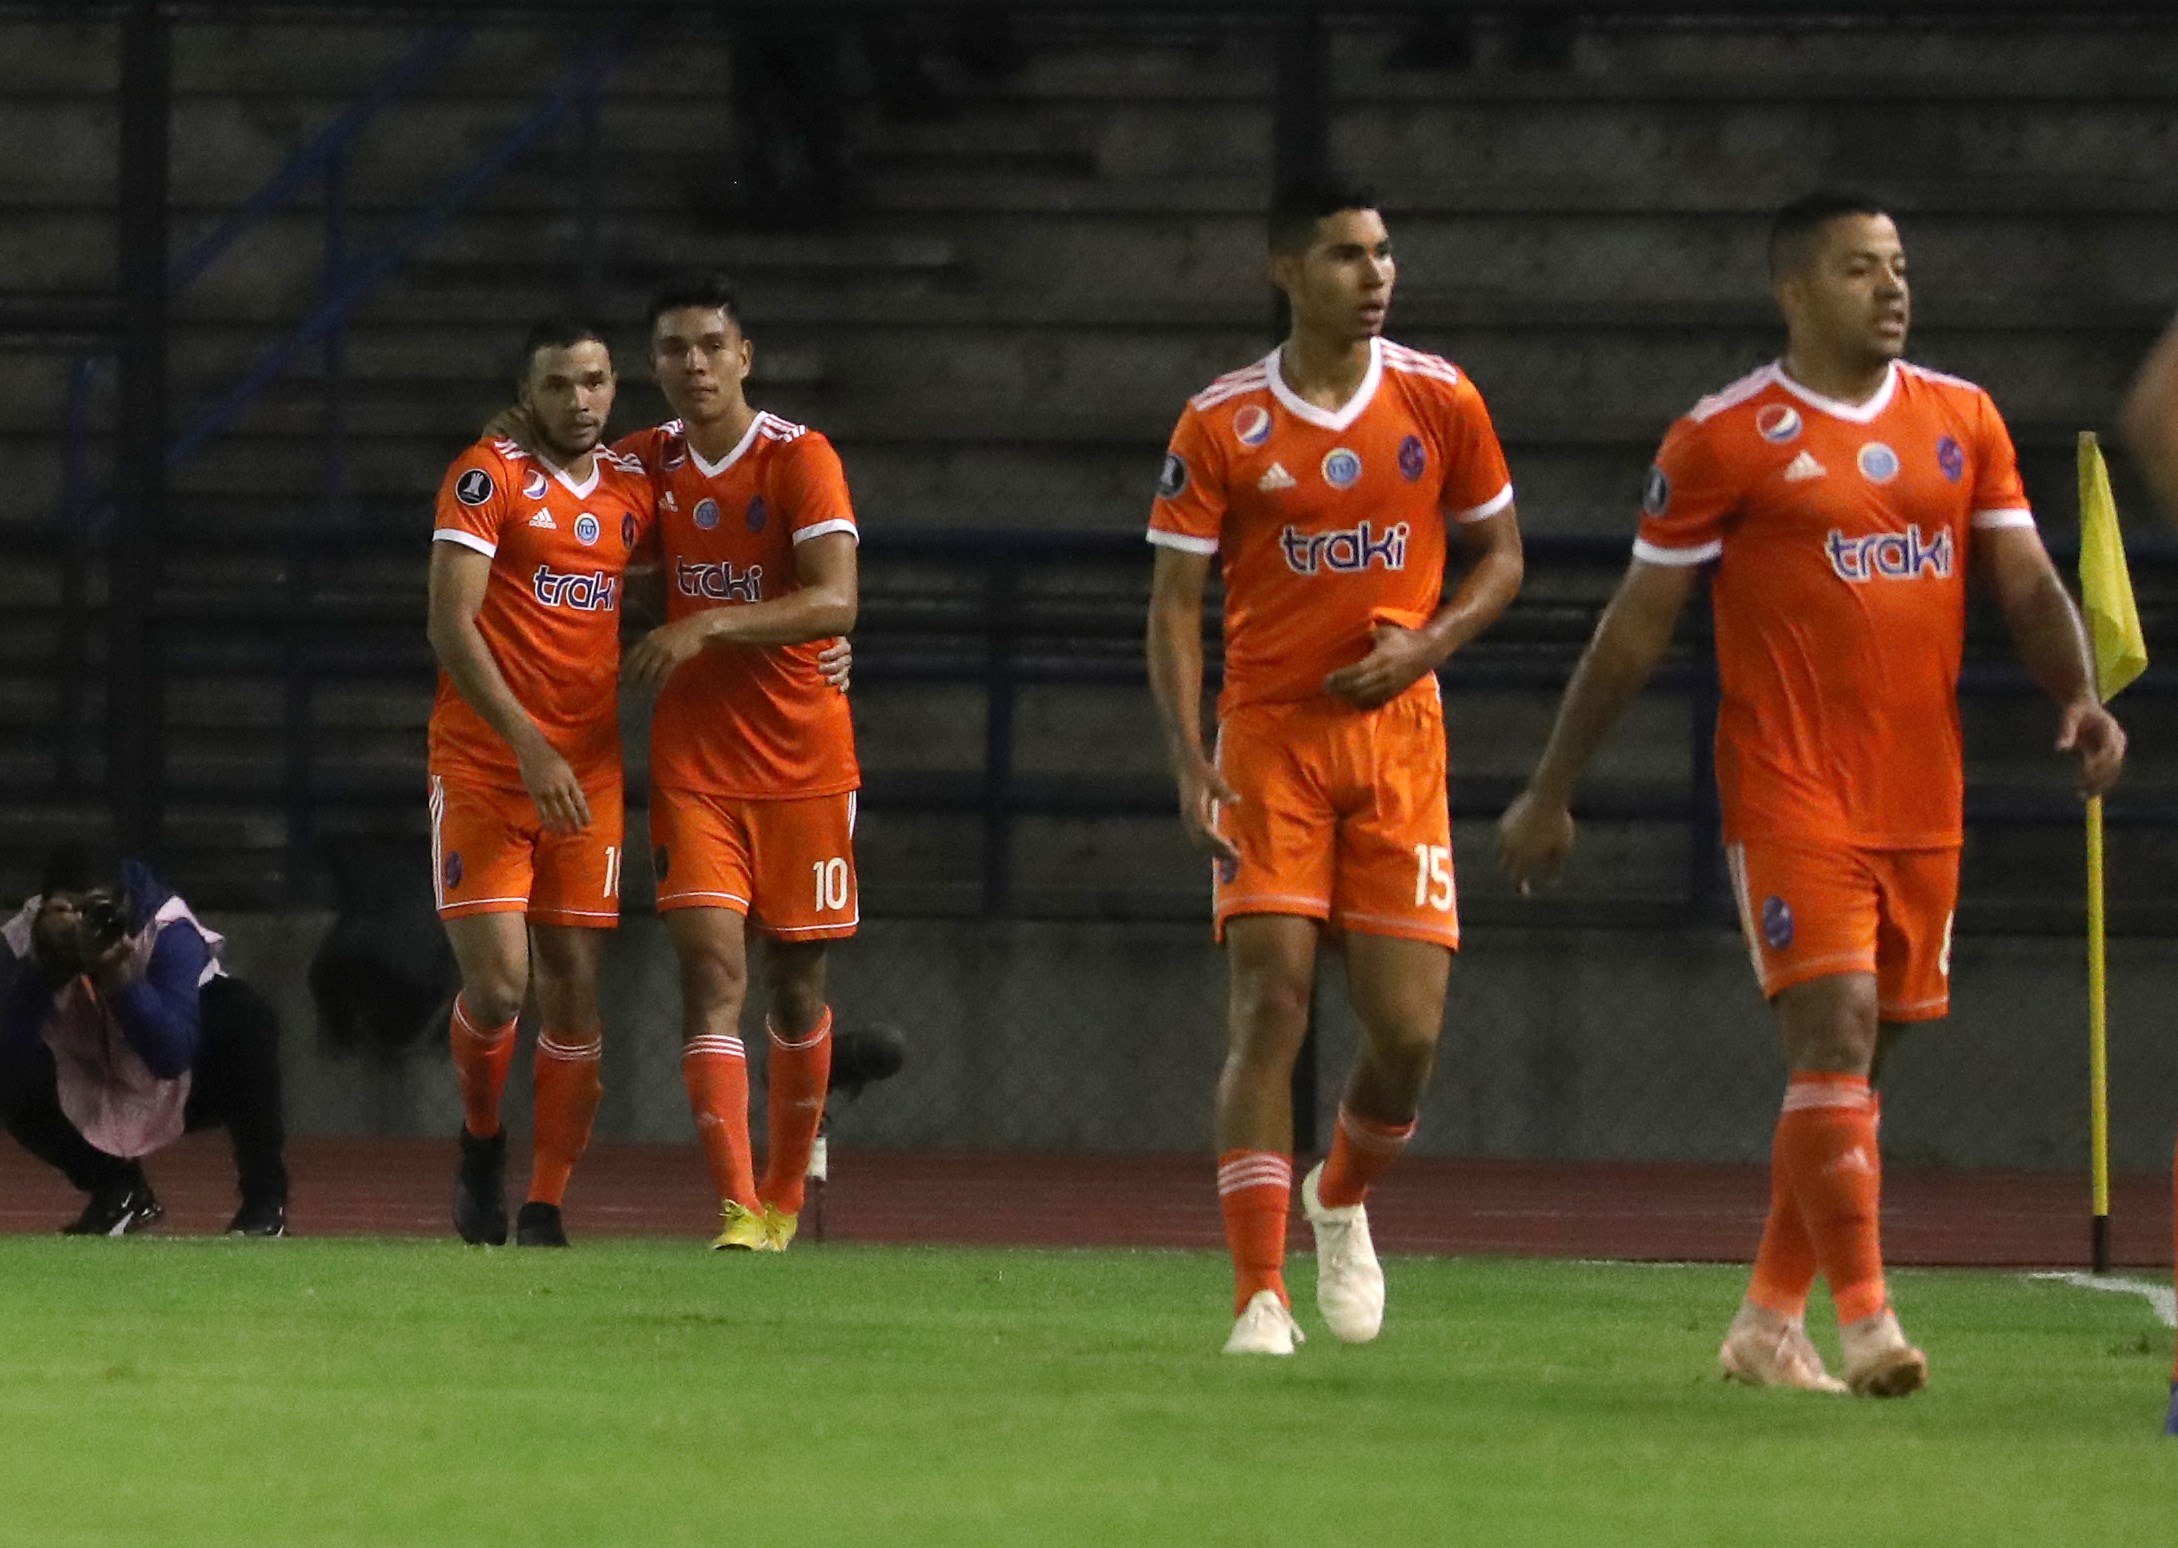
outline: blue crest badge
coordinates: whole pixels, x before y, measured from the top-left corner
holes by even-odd
[[[1398,452],[1398,466],[1403,477],[1410,483],[1418,481],[1426,470],[1427,456],[1423,443],[1418,436],[1409,435],[1402,440]]]
[[[1954,483],[1961,482],[1965,471],[1965,455],[1962,447],[1953,437],[1946,435],[1939,439],[1936,450],[1938,463],[1947,480]]]
[[[717,503],[708,497],[698,502],[692,513],[693,524],[700,530],[708,531],[716,528],[720,520],[720,512]]]
[[[1237,861],[1221,857],[1214,861],[1214,874],[1219,885],[1231,886],[1237,879],[1240,867]]]
[[[1346,447],[1335,447],[1325,455],[1321,465],[1322,476],[1331,487],[1341,490],[1350,488],[1359,481],[1363,472],[1363,462],[1358,454]]]
[[[639,534],[638,522],[634,514],[624,514],[622,524],[622,534],[624,547],[632,551],[636,545]]]
[[[461,856],[458,850],[445,854],[442,868],[443,886],[449,891],[456,889],[460,886],[464,870]]]
[[[1879,440],[1862,444],[1857,456],[1857,464],[1863,476],[1873,483],[1886,484],[1895,478],[1900,470],[1900,460],[1894,449]]]
[[[1262,405],[1251,404],[1243,407],[1235,414],[1233,422],[1234,434],[1241,445],[1251,448],[1262,446],[1270,437],[1274,423],[1270,414]]]
[[[745,525],[750,534],[761,533],[768,523],[768,506],[760,494],[750,500],[745,511]]]
[[[593,546],[601,534],[601,525],[596,516],[587,512],[579,514],[573,529],[577,538],[584,546]]]
[[[1763,938],[1772,950],[1783,951],[1789,948],[1794,938],[1795,924],[1791,908],[1781,897],[1771,896],[1763,904],[1761,922]]]

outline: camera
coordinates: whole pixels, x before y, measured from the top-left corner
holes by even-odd
[[[104,892],[96,892],[84,899],[79,910],[81,948],[84,959],[95,959],[125,938],[129,932],[127,898]]]

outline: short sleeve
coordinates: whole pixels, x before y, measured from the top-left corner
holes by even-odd
[[[1642,562],[1670,566],[1691,566],[1713,561],[1722,553],[1725,525],[1738,504],[1739,490],[1721,463],[1702,424],[1683,418],[1667,434],[1644,485],[1640,523],[1633,555]]]
[[[449,468],[438,493],[433,534],[434,542],[450,542],[489,556],[496,554],[499,536],[509,503],[506,466],[485,444],[480,443],[466,450]]]
[[[1456,522],[1480,521],[1499,514],[1513,505],[1514,491],[1507,462],[1482,394],[1465,375],[1443,400],[1445,421],[1440,430],[1446,451],[1441,503],[1446,517]]]
[[[2008,527],[2034,527],[2034,519],[2018,468],[2016,453],[2010,434],[1992,400],[1985,393],[1978,396],[1977,439],[1973,457],[1974,483],[1971,524],[1976,529],[1985,530]]]
[[[787,450],[777,487],[792,537],[796,544],[829,534],[843,533],[859,541],[857,523],[851,503],[843,463],[828,438],[811,430],[794,441]]]
[[[1182,414],[1171,439],[1158,480],[1146,537],[1153,544],[1199,555],[1217,553],[1227,504],[1222,455],[1193,406]]]

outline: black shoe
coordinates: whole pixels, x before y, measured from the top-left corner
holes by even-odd
[[[160,1219],[164,1211],[147,1184],[137,1182],[104,1190],[93,1195],[77,1219],[62,1228],[62,1235],[117,1237],[147,1228]]]
[[[226,1234],[238,1237],[278,1238],[287,1236],[285,1201],[278,1199],[245,1200],[229,1224]]]
[[[463,1128],[460,1141],[461,1158],[453,1207],[454,1226],[462,1241],[474,1245],[504,1245],[508,1234],[503,1178],[505,1147],[505,1129],[488,1138],[478,1139]]]
[[[518,1247],[566,1247],[570,1245],[564,1229],[560,1206],[531,1200],[523,1204],[517,1214],[515,1242]]]

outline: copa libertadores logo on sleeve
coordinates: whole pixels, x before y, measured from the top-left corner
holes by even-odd
[[[490,475],[484,469],[472,467],[462,473],[455,485],[455,497],[463,506],[478,507],[488,502],[496,494],[496,487]]]
[[[1188,465],[1177,452],[1167,452],[1158,480],[1157,491],[1159,498],[1170,500],[1178,497],[1188,486],[1190,475]]]
[[[1668,509],[1671,497],[1671,484],[1668,476],[1660,465],[1652,465],[1644,484],[1642,508],[1650,516],[1660,516]]]

